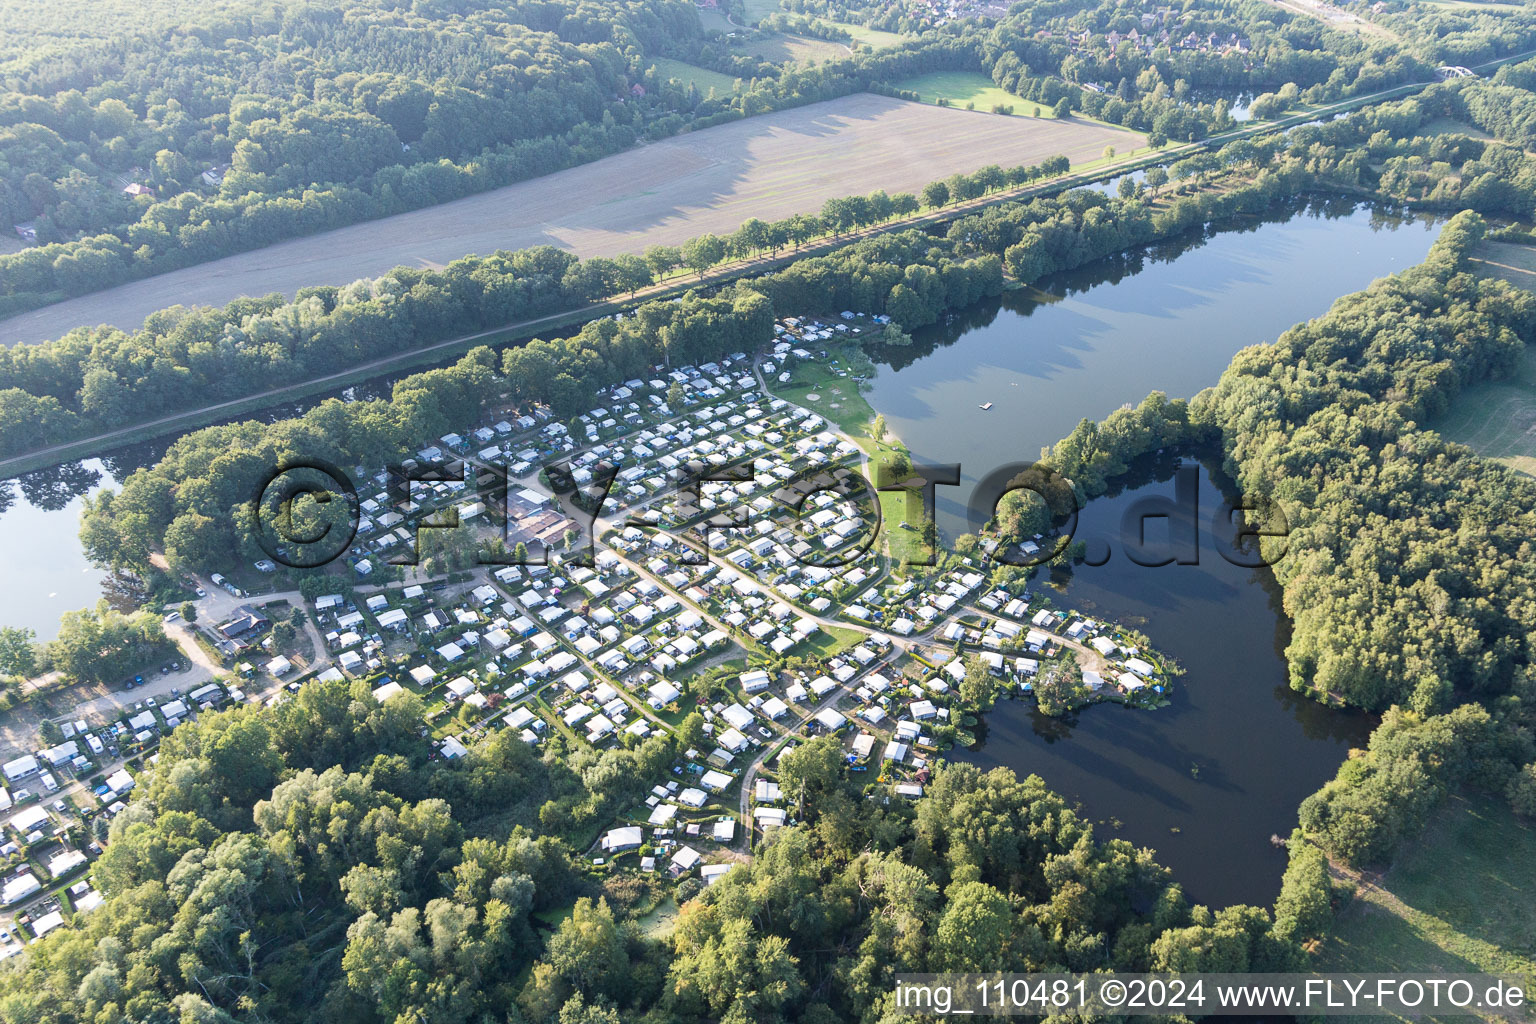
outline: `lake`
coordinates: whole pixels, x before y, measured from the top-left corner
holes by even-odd
[[[919,461],[962,464],[962,486],[938,489],[938,525],[949,537],[969,529],[965,506],[970,486],[994,467],[1038,458],[1041,448],[1065,436],[1084,418],[1100,420],[1122,405],[1139,403],[1153,389],[1184,398],[1214,384],[1239,348],[1272,340],[1290,326],[1325,312],[1336,298],[1421,261],[1438,234],[1438,220],[1381,213],[1349,203],[1309,206],[1261,221],[1251,220],[1113,258],[958,313],[947,322],[914,332],[913,346],[871,351],[880,369],[866,398]]]
[[[1167,457],[1134,470],[1125,490],[1094,500],[1080,513],[1076,538],[1085,541],[1100,567],[1082,565],[1040,589],[1060,606],[1111,619],[1141,630],[1186,671],[1175,680],[1170,706],[1154,711],[1134,710],[1115,704],[1093,705],[1061,720],[1038,714],[1031,702],[1006,701],[986,716],[981,744],[955,758],[989,768],[1004,765],[1022,775],[1035,773],[1101,823],[1100,834],[1155,848],[1192,899],[1215,906],[1273,903],[1286,863],[1286,852],[1270,843],[1271,835],[1289,836],[1299,803],[1333,776],[1350,746],[1364,746],[1375,721],[1368,715],[1328,709],[1288,689],[1283,651],[1290,633],[1270,570],[1234,566],[1221,555],[1208,524],[1225,498],[1209,467],[1199,464],[1199,564],[1144,567],[1129,559],[1121,542],[1122,516],[1131,504],[1149,496],[1173,497],[1176,458]],[[1167,537],[1167,521],[1148,520],[1147,540],[1160,546]]]
[[[962,463],[962,485],[938,490],[938,525],[948,538],[972,528],[966,508],[970,487],[993,468],[1031,459],[1086,417],[1097,420],[1156,389],[1185,398],[1215,383],[1238,349],[1275,338],[1291,325],[1324,312],[1337,297],[1421,261],[1439,232],[1436,219],[1406,218],[1345,203],[1322,203],[1133,252],[1004,296],[915,334],[911,348],[871,352],[880,367],[867,398],[920,462]],[[1205,540],[1199,565],[1143,568],[1121,551],[1119,521],[1127,505],[1149,495],[1173,495],[1174,458],[1145,465],[1081,513],[1077,537],[1111,558],[1100,567],[1080,566],[1053,591],[1056,603],[1139,627],[1187,670],[1175,683],[1171,706],[1154,712],[1096,705],[1062,721],[1039,715],[1025,702],[1006,702],[985,718],[980,746],[956,759],[1038,774],[1105,826],[1101,833],[1155,848],[1193,899],[1215,905],[1273,902],[1287,858],[1269,837],[1289,835],[1299,802],[1334,774],[1350,746],[1364,745],[1373,723],[1367,716],[1324,709],[1289,690],[1283,654],[1289,631],[1270,572],[1228,564]],[[1199,487],[1203,535],[1221,496],[1221,482],[1202,464]]]
[[[57,637],[60,617],[66,611],[93,606],[101,599],[108,574],[92,565],[82,550],[77,534],[79,517],[85,495],[117,482],[99,460],[88,460],[0,482],[0,536],[6,539],[0,547],[0,578],[8,584],[0,590],[0,625],[31,628],[43,642]]]

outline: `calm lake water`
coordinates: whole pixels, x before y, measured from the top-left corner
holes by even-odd
[[[915,332],[912,347],[872,353],[880,367],[867,398],[919,461],[962,464],[962,486],[937,490],[938,525],[949,537],[969,529],[965,506],[971,484],[995,467],[1038,458],[1041,448],[1067,435],[1082,418],[1101,419],[1123,404],[1140,402],[1153,389],[1186,398],[1215,383],[1238,349],[1273,339],[1290,326],[1325,312],[1336,298],[1421,261],[1438,234],[1438,221],[1380,213],[1350,204],[1306,208],[1278,218],[1248,221],[1140,251],[1042,282],[1041,290],[1018,290],[953,316],[948,322]]]
[[[1237,903],[1270,904],[1278,893],[1287,853],[1271,844],[1270,835],[1289,836],[1299,803],[1334,774],[1350,746],[1364,746],[1374,722],[1366,715],[1327,709],[1289,690],[1283,654],[1290,633],[1270,571],[1232,565],[1219,551],[1209,523],[1225,498],[1205,465],[1198,466],[1199,564],[1144,567],[1128,558],[1120,537],[1126,508],[1148,496],[1174,497],[1176,458],[1166,457],[1131,473],[1124,490],[1093,501],[1081,512],[1076,538],[1085,542],[1100,567],[1080,566],[1040,589],[1059,606],[1109,618],[1141,630],[1183,667],[1168,707],[1148,712],[1115,705],[1092,706],[1064,719],[1051,719],[1021,700],[1005,702],[987,716],[981,744],[957,758],[989,769],[1003,764],[1021,774],[1038,774],[1054,789],[1081,803],[1085,814],[1103,824],[1100,833],[1154,848],[1193,899],[1218,907]],[[1157,551],[1168,538],[1167,520],[1147,520],[1147,540]]]
[[[1195,900],[1215,905],[1272,903],[1287,859],[1269,837],[1290,834],[1299,802],[1334,774],[1350,746],[1363,745],[1373,724],[1368,717],[1325,709],[1289,691],[1283,653],[1289,632],[1270,571],[1231,565],[1212,546],[1209,517],[1223,498],[1209,468],[1200,467],[1201,564],[1147,568],[1132,563],[1121,548],[1119,524],[1128,504],[1151,495],[1173,496],[1176,458],[1142,466],[1082,512],[1077,537],[1109,560],[1099,567],[1081,566],[1046,590],[1060,606],[1102,615],[1141,629],[1187,670],[1177,681],[1171,706],[1151,713],[1098,705],[1062,721],[1039,715],[1025,702],[1005,702],[986,717],[979,746],[958,759],[1042,776],[1112,835],[1154,848]],[[868,398],[919,461],[962,464],[962,486],[939,489],[938,523],[948,537],[970,529],[966,506],[971,484],[998,466],[1030,460],[1086,417],[1097,420],[1156,389],[1185,398],[1215,383],[1235,352],[1325,311],[1337,297],[1421,261],[1438,233],[1436,220],[1404,218],[1346,204],[1312,206],[1137,252],[1043,282],[1040,291],[1014,292],[916,334],[911,348],[875,353],[881,365]],[[1167,521],[1151,520],[1148,539],[1157,538]]]
[[[102,597],[107,574],[89,563],[77,538],[78,522],[85,495],[117,482],[100,460],[92,460],[0,482],[0,579],[8,584],[0,589],[0,624],[34,629],[41,641],[56,637],[63,612],[95,605]]]

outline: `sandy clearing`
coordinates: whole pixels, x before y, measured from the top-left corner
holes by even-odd
[[[152,312],[174,304],[222,305],[240,296],[294,291],[310,284],[340,285],[402,265],[439,267],[461,256],[549,243],[586,256],[639,251],[652,243],[676,244],[704,232],[726,233],[753,215],[770,220],[817,209],[830,197],[874,191],[914,191],[931,180],[993,164],[1029,164],[1062,152],[1075,164],[1098,158],[1107,144],[1124,151],[1146,144],[1140,134],[1086,122],[1003,117],[860,94],[691,133],[546,176],[449,203],[290,241],[92,294],[0,321],[0,343],[31,343],[59,336],[77,325],[107,323],[133,330]]]

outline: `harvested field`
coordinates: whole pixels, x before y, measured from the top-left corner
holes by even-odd
[[[656,243],[675,244],[704,232],[729,233],[750,217],[773,219],[818,210],[827,198],[876,190],[915,191],[928,181],[991,164],[1030,164],[1061,152],[1077,164],[1098,159],[1107,144],[1124,151],[1146,143],[1136,132],[1076,120],[1040,120],[949,110],[866,93],[691,133],[560,172],[457,201],[279,244],[73,299],[0,322],[0,342],[27,343],[53,338],[78,325],[108,323],[135,329],[150,312],[175,304],[221,305],[237,297],[280,292],[290,295],[306,285],[340,285],[402,265],[439,266],[463,255],[551,243],[586,256],[634,252]]]

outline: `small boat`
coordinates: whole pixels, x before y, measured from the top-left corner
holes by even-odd
[[[990,410],[994,404],[992,402],[988,402],[980,405],[980,409],[984,410]]]

